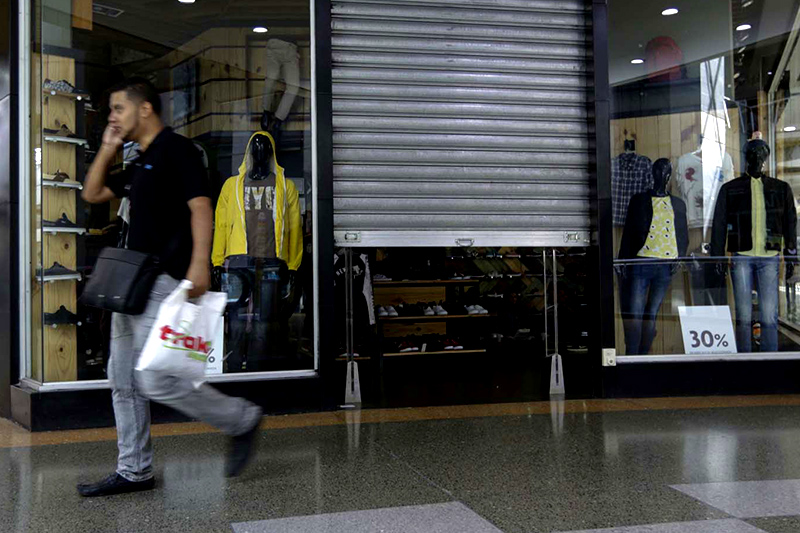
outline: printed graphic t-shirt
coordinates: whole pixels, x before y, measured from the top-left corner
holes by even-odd
[[[710,226],[712,219],[717,197],[722,184],[734,178],[734,170],[731,156],[726,153],[721,159],[717,153],[713,155],[717,157],[706,157],[705,160],[696,153],[692,152],[681,156],[678,161],[676,181],[680,195],[685,201],[687,208],[687,220],[689,228],[702,228]]]
[[[244,181],[244,206],[248,251],[247,255],[251,257],[264,258],[276,258],[274,214],[275,194],[275,176],[273,175],[267,178],[254,180],[246,177]]]

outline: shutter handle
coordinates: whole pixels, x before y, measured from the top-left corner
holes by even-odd
[[[456,239],[455,242],[457,246],[462,247],[470,247],[474,245],[474,239],[468,238],[462,238],[460,239]]]

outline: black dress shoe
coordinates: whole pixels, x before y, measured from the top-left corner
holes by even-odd
[[[155,479],[153,478],[138,482],[130,481],[115,472],[99,482],[92,484],[78,484],[77,489],[81,496],[90,497],[106,496],[111,495],[150,490],[155,487]]]
[[[256,449],[257,437],[261,434],[260,425],[261,417],[259,416],[258,420],[253,428],[244,434],[237,436],[231,438],[229,451],[226,459],[225,472],[225,477],[236,477],[242,472],[252,458]]]
[[[81,323],[77,315],[66,309],[64,305],[61,305],[57,311],[53,313],[43,313],[45,325],[57,326],[58,325],[76,325],[80,327]]]

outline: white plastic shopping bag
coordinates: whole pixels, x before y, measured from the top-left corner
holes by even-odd
[[[207,292],[195,302],[188,301],[188,292],[193,286],[189,280],[183,280],[179,285],[161,304],[158,315],[140,356],[136,370],[149,370],[188,379],[197,387],[204,381],[205,369],[209,355],[213,354],[219,358],[221,348],[214,345],[221,316],[227,303],[227,297],[225,293]]]

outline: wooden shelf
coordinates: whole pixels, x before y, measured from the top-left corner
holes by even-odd
[[[400,281],[392,280],[373,280],[373,286],[404,286],[427,285],[438,285],[461,284],[469,284],[478,283],[480,279],[464,279],[460,280],[404,280]]]
[[[354,357],[354,361],[365,361],[373,359],[369,356],[357,356],[359,357]],[[348,361],[348,357],[344,356],[340,356],[335,358],[336,361]]]
[[[449,350],[426,352],[417,351],[417,352],[389,353],[384,353],[383,356],[386,357],[395,357],[415,355],[432,355],[469,354],[486,353],[487,349],[478,349],[470,350],[464,349],[462,350]]]
[[[488,318],[498,316],[493,314],[478,314],[474,315],[441,315],[429,316],[387,317],[377,317],[381,321],[411,321],[415,322],[431,320],[439,320],[473,318]]]

